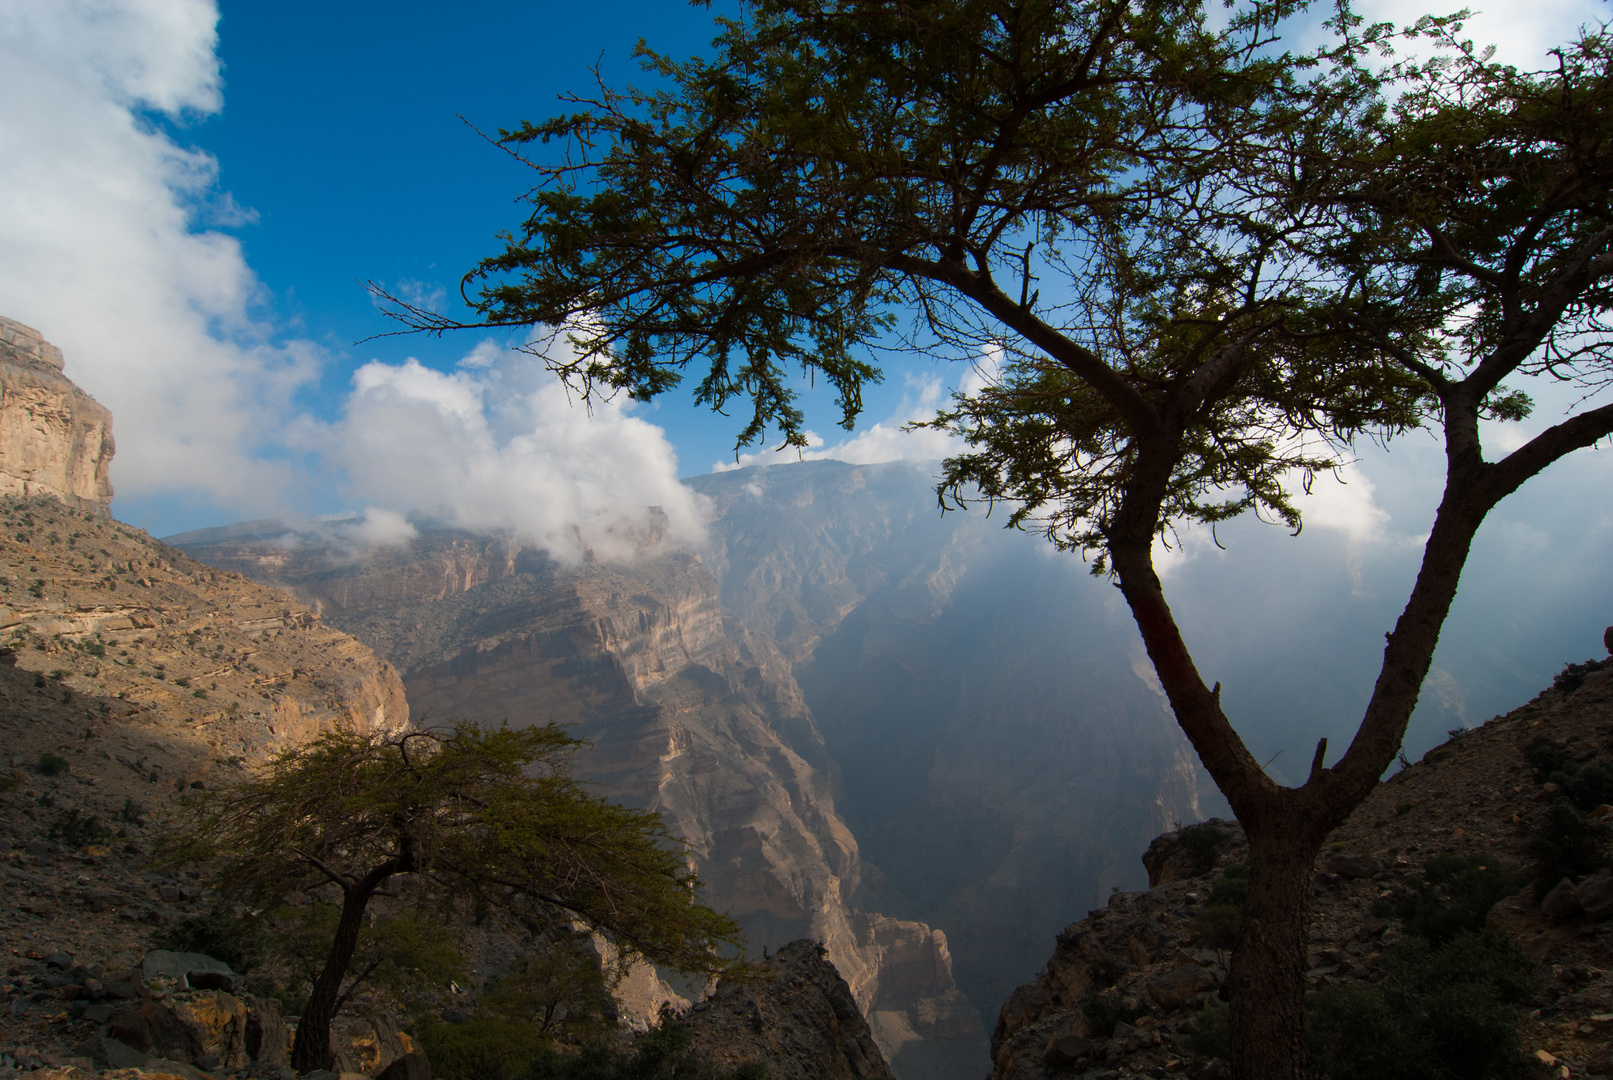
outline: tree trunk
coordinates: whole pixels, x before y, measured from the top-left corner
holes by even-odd
[[[1246,822],[1250,844],[1250,882],[1244,917],[1229,974],[1231,1041],[1231,1073],[1234,1080],[1299,1080],[1307,1074],[1302,1030],[1305,962],[1315,860],[1322,839],[1299,822]]]
[[[389,867],[383,873],[379,868],[357,882],[345,885],[342,909],[336,932],[325,967],[314,985],[307,1004],[298,1023],[291,1059],[291,1066],[301,1074],[317,1069],[332,1069],[334,1058],[331,1042],[331,1027],[335,1018],[341,986],[356,949],[366,906],[373,893],[391,872]]]

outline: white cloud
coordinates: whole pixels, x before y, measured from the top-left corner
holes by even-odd
[[[1607,5],[1596,0],[1475,0],[1437,4],[1421,0],[1360,0],[1355,10],[1369,21],[1388,21],[1407,26],[1425,14],[1449,14],[1466,7],[1475,13],[1465,21],[1462,36],[1481,48],[1494,44],[1496,61],[1535,71],[1548,66],[1547,50],[1570,41],[1580,26],[1595,27],[1609,17]]]
[[[630,405],[622,401],[597,402],[591,412],[575,404],[565,388],[534,356],[483,342],[451,374],[428,369],[413,359],[394,365],[373,361],[357,370],[343,420],[311,432],[312,441],[342,462],[351,492],[397,510],[445,511],[464,528],[513,530],[562,559],[577,559],[585,548],[604,559],[632,558],[647,538],[658,534],[674,544],[697,544],[705,538],[703,500],[677,480],[676,457],[662,430],[630,414]]]
[[[0,312],[36,328],[66,354],[67,374],[113,411],[118,445],[112,480],[125,495],[199,491],[221,503],[243,507],[275,501],[291,478],[287,466],[260,458],[263,443],[274,439],[294,393],[318,374],[320,353],[306,342],[278,346],[249,312],[261,289],[234,237],[196,227],[199,220],[240,222],[251,214],[216,189],[217,164],[210,156],[181,146],[145,116],[153,109],[176,119],[214,112],[222,105],[214,4],[205,0],[23,0],[0,6],[0,206]]]
[[[1301,513],[1305,527],[1341,533],[1355,545],[1389,539],[1391,518],[1389,513],[1374,502],[1376,486],[1355,462],[1348,462],[1336,470],[1314,476],[1308,492],[1303,489],[1296,478],[1290,487],[1293,501]]]

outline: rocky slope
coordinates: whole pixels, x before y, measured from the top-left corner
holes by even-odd
[[[0,1015],[0,1045],[13,1049],[70,1046],[93,1035],[106,1018],[90,1014],[41,981],[79,967],[117,973],[141,962],[155,927],[206,910],[212,899],[193,877],[147,867],[149,824],[190,788],[211,786],[338,723],[364,730],[393,731],[408,722],[402,683],[389,664],[282,593],[196,562],[137,530],[48,497],[0,498],[0,737],[5,764],[0,781],[0,932],[10,963]],[[63,970],[45,969],[44,957],[66,956]]]
[[[63,353],[30,327],[0,317],[0,495],[50,495],[72,507],[106,516],[113,495],[108,473],[114,450],[110,412],[83,392],[64,375]]]
[[[1511,880],[1511,888],[1540,874],[1537,845],[1563,785],[1540,776],[1542,747],[1572,775],[1613,758],[1613,661],[1604,661],[1544,692],[1528,704],[1454,738],[1381,785],[1333,836],[1317,864],[1308,977],[1312,989],[1377,984],[1387,977],[1383,954],[1408,933],[1408,909],[1396,901],[1419,893],[1432,864],[1467,867],[1462,887],[1479,896],[1485,882]],[[1214,842],[1173,832],[1158,837],[1143,856],[1151,887],[1145,892],[1121,892],[1059,934],[1052,957],[1036,980],[1018,989],[1000,1011],[992,1038],[993,1080],[1047,1080],[1075,1076],[1223,1076],[1220,1064],[1194,1048],[1194,1021],[1220,1005],[1228,956],[1212,939],[1215,922],[1203,919],[1219,881],[1247,858],[1247,847],[1236,825],[1216,822]],[[1561,1077],[1613,1075],[1613,877],[1607,871],[1613,805],[1591,810],[1594,857],[1567,880],[1551,875],[1476,912],[1480,922],[1515,941],[1533,967],[1522,1030],[1523,1052]],[[1441,893],[1440,912],[1467,900]]]

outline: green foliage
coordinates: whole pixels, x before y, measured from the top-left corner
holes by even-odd
[[[598,1037],[615,1022],[617,1010],[600,957],[588,935],[572,932],[559,925],[552,927],[527,954],[516,958],[503,976],[489,982],[481,998],[480,1007],[490,1013],[535,1024],[541,1034],[553,1036],[562,1033],[575,1042]]]
[[[153,947],[182,952],[198,952],[222,961],[238,974],[245,975],[252,972],[265,962],[275,950],[277,941],[261,915],[243,911],[239,913],[222,904],[215,904],[208,912],[167,923],[152,934]]]
[[[1188,1051],[1202,1060],[1224,1059],[1228,1056],[1230,1044],[1230,1009],[1224,1005],[1208,1007],[1195,1015],[1190,1022],[1186,1043]]]
[[[1582,685],[1586,676],[1593,672],[1601,669],[1603,664],[1594,660],[1587,660],[1584,664],[1568,663],[1564,668],[1554,679],[1553,685],[1555,689],[1568,693],[1572,693]]]
[[[1227,837],[1226,833],[1219,827],[1208,823],[1203,823],[1181,828],[1179,838],[1197,870],[1201,872],[1213,866],[1216,857],[1225,845]]]
[[[1241,909],[1247,898],[1249,886],[1249,868],[1243,864],[1234,864],[1227,867],[1218,877],[1204,903],[1206,907],[1223,906],[1233,907]]]
[[[112,835],[111,831],[102,824],[97,816],[90,814],[81,815],[77,809],[70,809],[58,814],[49,831],[49,837],[69,847],[77,848]]]
[[[578,1048],[561,1048],[538,1034],[534,1026],[503,1017],[481,1016],[459,1026],[428,1020],[418,1026],[419,1038],[432,1065],[433,1075],[444,1080],[766,1080],[768,1070],[758,1062],[727,1071],[691,1053],[691,1034],[675,1019],[664,1015],[659,1024],[635,1040],[631,1051],[604,1041],[591,1041]]]
[[[103,643],[96,641],[83,641],[80,646],[83,651],[92,656],[98,658],[104,657],[105,653],[105,647]]]
[[[64,758],[50,752],[42,752],[37,759],[36,770],[45,777],[53,777],[66,773],[69,769],[69,762]]]
[[[1232,949],[1236,943],[1249,886],[1248,867],[1242,864],[1229,865],[1217,878],[1208,896],[1193,919],[1194,938],[1206,947],[1223,951]]]
[[[416,1025],[416,1035],[431,1065],[433,1077],[443,1080],[523,1080],[550,1047],[550,1041],[533,1022],[502,1015],[480,1015],[463,1024],[452,1024],[428,1018]]]
[[[630,1052],[599,1043],[591,1044],[578,1053],[551,1051],[539,1058],[523,1080],[766,1080],[769,1071],[760,1063],[750,1063],[730,1070],[719,1067],[694,1055],[690,1049],[692,1039],[688,1031],[674,1019],[664,1017],[659,1025],[639,1038]]]
[[[18,785],[19,781],[15,776],[9,773],[0,773],[0,793],[8,792],[15,789]]]
[[[1537,782],[1544,783],[1551,774],[1573,767],[1575,763],[1573,756],[1566,746],[1543,734],[1535,737],[1526,744],[1523,750],[1523,757],[1533,770]]]
[[[340,997],[343,1003],[361,987],[384,990],[408,1009],[419,1009],[442,993],[451,981],[465,980],[468,966],[457,946],[457,937],[434,913],[405,909],[365,919]],[[273,953],[288,967],[292,988],[311,988],[327,961],[340,912],[339,904],[314,902],[299,906],[281,905],[273,909],[268,925],[272,930]]]
[[[1605,803],[1613,802],[1613,766],[1597,758],[1581,764],[1567,746],[1542,735],[1531,740],[1524,748],[1525,761],[1533,768],[1537,782],[1555,783],[1565,797],[1581,810],[1589,811]]]
[[[654,813],[622,807],[586,789],[571,776],[569,758],[583,745],[554,725],[487,731],[462,723],[450,731],[410,732],[397,737],[334,732],[276,757],[258,776],[233,787],[188,798],[189,822],[166,839],[163,849],[168,860],[218,858],[219,884],[224,894],[272,904],[289,889],[326,883],[331,872],[380,882],[395,874],[419,874],[421,903],[431,898],[444,915],[499,908],[546,923],[557,917],[581,919],[625,950],[675,969],[715,975],[729,966],[719,950],[738,944],[737,924],[698,902],[698,881],[686,866],[684,850]]]
[[[1498,901],[1516,893],[1525,883],[1518,875],[1461,855],[1449,854],[1432,857],[1426,861],[1422,873],[1374,904],[1374,914],[1401,919],[1407,933],[1416,935],[1436,946],[1445,944],[1461,933],[1482,931],[1489,910]]]
[[[1117,1023],[1132,1023],[1146,1013],[1147,1009],[1136,1002],[1129,1002],[1113,989],[1089,992],[1080,998],[1080,1008],[1086,1023],[1086,1029],[1090,1037],[1107,1038],[1112,1035]]]
[[[1527,852],[1534,861],[1536,892],[1542,895],[1564,877],[1578,877],[1600,868],[1606,863],[1599,832],[1568,799],[1559,797],[1552,800],[1540,825],[1529,838],[1526,847]]]
[[[1519,1015],[1515,1006],[1532,990],[1529,961],[1508,941],[1496,935],[1462,932],[1438,949],[1419,937],[1409,936],[1383,952],[1387,977],[1379,983],[1326,989],[1307,1001],[1307,1035],[1312,1063],[1327,1080],[1510,1080],[1530,1075],[1518,1036]]]

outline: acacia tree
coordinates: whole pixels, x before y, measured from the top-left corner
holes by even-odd
[[[711,976],[729,970],[724,954],[739,944],[737,924],[698,902],[698,882],[686,865],[686,852],[652,812],[624,808],[585,790],[570,774],[568,759],[582,744],[554,725],[488,732],[463,723],[448,731],[411,731],[393,736],[334,731],[275,757],[258,776],[195,799],[186,831],[171,850],[172,857],[216,860],[219,887],[227,894],[274,903],[290,889],[333,886],[340,895],[340,913],[322,966],[298,1025],[291,1063],[301,1072],[332,1066],[330,1032],[371,901],[384,884],[400,875],[413,875],[416,902],[442,916],[482,914],[496,908],[518,916],[579,921],[631,954],[681,971]]]
[[[1300,1076],[1304,946],[1313,858],[1324,838],[1367,794],[1398,751],[1473,536],[1488,509],[1549,463],[1613,430],[1613,406],[1583,409],[1494,464],[1481,457],[1480,417],[1521,418],[1529,403],[1502,382],[1528,373],[1595,379],[1609,371],[1600,334],[1613,242],[1607,206],[1610,84],[1604,39],[1585,38],[1553,73],[1516,74],[1459,49],[1441,62],[1395,70],[1410,90],[1393,109],[1358,57],[1391,35],[1339,14],[1337,46],[1309,57],[1278,52],[1275,33],[1290,4],[1246,6],[1215,31],[1195,5],[1167,0],[939,0],[923,3],[758,0],[721,27],[714,60],[677,63],[643,52],[662,89],[574,98],[575,113],[500,133],[511,152],[554,140],[565,148],[558,163],[540,162],[527,221],[465,280],[474,321],[392,306],[411,328],[438,332],[463,326],[561,326],[575,348],[556,369],[585,392],[654,397],[694,369],[699,402],[750,401],[742,443],[776,426],[787,445],[805,440],[790,380],[797,370],[830,380],[849,427],[877,370],[868,352],[909,326],[908,346],[970,353],[988,345],[1008,358],[996,382],[935,421],[967,438],[970,450],[947,463],[943,497],[1005,499],[1061,546],[1089,550],[1123,590],[1180,724],[1251,838],[1251,890],[1230,973],[1234,1076]],[[1286,478],[1337,466],[1354,440],[1436,423],[1447,432],[1449,479],[1416,586],[1389,640],[1376,689],[1352,746],[1330,767],[1322,744],[1305,785],[1287,788],[1265,776],[1194,665],[1152,566],[1153,543],[1178,523],[1221,521],[1251,509],[1297,527]],[[1449,20],[1420,28],[1449,35]]]

